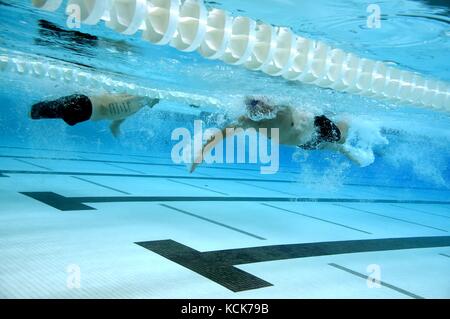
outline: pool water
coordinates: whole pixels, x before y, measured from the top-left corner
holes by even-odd
[[[153,108],[146,108],[124,122],[120,138],[113,138],[106,122],[87,122],[71,127],[60,121],[30,121],[28,114],[32,103],[76,93],[98,94],[99,88],[88,88],[76,82],[63,82],[24,76],[16,72],[1,72],[0,95],[0,298],[450,298],[450,119],[448,113],[352,95],[277,78],[202,58],[198,53],[182,53],[168,46],[154,46],[137,36],[122,36],[101,24],[74,31],[67,28],[63,8],[51,13],[32,8],[31,1],[1,1],[0,6],[0,55],[31,60],[39,59],[118,79],[128,84],[140,85],[169,97]],[[450,50],[449,7],[445,1],[378,1],[382,15],[380,30],[366,28],[368,1],[231,0],[220,2],[205,1],[209,8],[215,7],[277,25],[290,26],[296,33],[371,59],[387,61],[400,68],[419,72],[431,78],[450,82]],[[260,173],[261,163],[201,164],[192,175],[184,164],[172,161],[172,131],[179,127],[192,130],[196,119],[202,119],[206,127],[218,127],[225,117],[240,114],[245,96],[268,96],[271,100],[322,114],[350,117],[365,152],[374,156],[373,164],[360,168],[341,155],[327,151],[309,151],[281,146],[278,172],[269,175]],[[380,135],[388,143],[378,143]]]

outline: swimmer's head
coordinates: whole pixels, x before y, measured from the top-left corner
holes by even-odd
[[[273,118],[276,114],[278,108],[270,102],[267,98],[263,97],[246,97],[245,101],[246,109],[248,115],[251,119],[255,120],[268,119]]]
[[[245,102],[245,103],[248,108],[252,108],[257,106],[261,101],[259,99],[251,97],[246,97]]]

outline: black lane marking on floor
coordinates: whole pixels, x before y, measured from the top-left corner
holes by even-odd
[[[32,163],[29,162],[18,158],[14,158],[16,161],[24,163],[38,168],[44,169],[48,171],[52,171],[52,169],[36,164]]]
[[[33,159],[43,160],[60,161],[67,161],[84,162],[101,163],[124,164],[140,165],[155,166],[160,166],[181,167],[185,167],[185,165],[179,164],[157,163],[151,163],[142,161],[140,162],[127,161],[109,160],[89,159],[82,156],[78,155],[79,158],[52,157],[38,156],[32,156],[16,155],[18,156],[10,155],[0,155],[0,158],[10,158]]]
[[[74,202],[76,207],[84,206],[94,210],[96,209],[82,204],[85,203],[117,203],[140,202],[313,202],[336,203],[391,203],[391,200],[346,199],[326,198],[300,198],[278,197],[230,197],[222,196],[218,197],[206,196],[197,197],[189,196],[123,196],[83,197],[67,197],[51,192],[20,192],[23,194],[47,204],[55,208],[63,207],[65,208],[60,210],[68,210]],[[391,218],[390,216],[381,215],[380,216]],[[434,228],[434,227],[423,225],[422,226]],[[431,202],[425,202],[427,205]],[[445,232],[445,230],[437,229]],[[416,223],[405,221],[411,223],[416,224]],[[77,208],[72,210],[79,210]],[[345,206],[342,207],[351,208]]]
[[[111,163],[107,162],[102,163],[106,165],[107,165],[121,169],[136,173],[144,175],[147,173],[141,171],[125,167]]]
[[[293,180],[265,179],[259,178],[252,179],[248,178],[211,177],[206,174],[201,174],[207,176],[189,175],[168,175],[138,174],[109,173],[94,172],[72,172],[50,171],[38,171],[16,170],[0,170],[0,174],[3,174],[7,176],[13,174],[45,175],[67,175],[90,176],[124,177],[141,178],[162,178],[166,179],[168,178],[200,180],[236,181],[253,182],[266,182],[296,184],[299,182]],[[450,204],[450,201],[431,201],[411,200],[407,201],[401,200],[391,200],[392,203],[401,203],[424,204],[441,204],[446,205]],[[363,187],[369,185],[359,185]],[[345,184],[348,186],[351,184]]]
[[[130,158],[134,158],[134,159],[150,165],[152,165],[155,163],[151,163],[147,162],[148,158],[147,157],[144,161],[141,156],[137,155],[124,155]],[[170,165],[176,166],[180,166],[183,164],[172,164]],[[162,158],[155,157],[153,158],[162,159],[164,158],[160,157]],[[164,165],[169,165],[171,164],[164,163]]]
[[[408,291],[393,285],[382,281],[378,281],[380,285],[393,290],[414,299],[425,299],[424,297],[420,296]],[[351,269],[345,267],[334,263],[329,263],[328,265],[356,276],[364,279],[367,280],[369,279],[369,276],[363,274],[355,271]]]
[[[6,175],[4,175],[4,174],[0,172],[0,177],[10,177]]]
[[[124,161],[108,160],[102,160],[88,159],[78,155],[79,158],[52,157],[38,156],[31,156],[19,155],[15,156],[11,155],[0,155],[0,158],[18,158],[35,159],[39,159],[55,161],[68,161],[83,162],[100,163],[104,164],[108,163],[117,164],[147,165],[148,166],[164,166],[176,168],[184,168],[186,171],[186,165],[181,164],[163,163],[159,163],[137,162]],[[254,169],[242,168],[226,168],[218,166],[208,166],[204,165],[203,167],[208,168],[219,170],[228,170],[241,171],[260,172]],[[296,174],[299,172],[287,172],[292,174]],[[255,176],[248,174],[244,174],[250,176]],[[200,174],[197,171],[196,174]]]
[[[122,164],[153,165],[157,165],[159,164],[150,163],[139,160],[139,162],[135,162],[128,160],[127,161],[123,160],[100,159],[93,159],[85,157],[80,155],[76,155],[78,159],[79,158],[84,162],[108,163]],[[57,160],[78,161],[77,159],[69,158],[50,158],[48,159]],[[126,155],[122,155],[119,157],[130,158],[130,157]],[[162,164],[158,166],[163,166],[167,165],[168,166],[170,164]],[[138,159],[133,159],[136,160]]]
[[[104,160],[90,159],[77,155],[79,158],[54,157],[42,156],[20,155],[7,155],[1,154],[0,158],[18,158],[33,159],[50,160],[73,161],[93,162],[100,163],[106,163],[129,164],[157,166],[180,167],[186,167],[182,164],[166,163],[151,163],[140,160],[140,162],[126,161],[108,160]],[[239,171],[245,171],[259,173],[259,170],[255,169],[243,168],[239,168],[233,167],[232,170]],[[220,167],[222,166],[215,166],[203,165],[202,167],[213,169],[226,170],[231,168]],[[167,159],[163,157],[150,157],[153,158],[162,159],[167,161]],[[286,173],[296,174],[299,172],[290,171]],[[124,155],[122,153],[121,157],[125,157],[130,155]],[[131,156],[135,158],[138,156],[131,155]],[[115,156],[117,155],[111,154]]]
[[[85,157],[80,155],[76,155],[78,159],[66,158],[51,158],[49,157],[45,159],[52,160],[71,161],[86,161],[91,162],[91,160],[90,160]],[[92,160],[92,162],[103,162],[100,160]],[[116,161],[112,161],[110,162],[114,162]],[[81,160],[78,160],[79,159]]]
[[[403,219],[394,217],[387,215],[377,213],[365,210],[352,207],[340,204],[334,204],[335,206],[339,206],[345,208],[357,211],[364,213],[378,216],[395,220],[415,225],[423,227],[440,231],[444,232],[448,232],[447,230],[438,228],[432,226],[426,225],[408,220]]]
[[[205,277],[234,292],[244,291],[272,286],[272,284],[262,279],[235,267],[237,265],[310,257],[369,252],[376,252],[398,250],[443,247],[450,247],[450,236],[434,236],[428,237],[395,238],[325,242],[279,245],[201,252],[172,240],[165,240],[141,242],[135,243]]]
[[[78,151],[68,150],[55,149],[39,148],[31,148],[15,146],[0,146],[0,148],[15,149],[27,150],[38,151],[60,152],[78,153],[91,154],[104,155],[123,156],[123,154],[113,153],[106,153],[98,152],[86,151],[76,150]]]
[[[56,149],[36,148],[32,148],[13,146],[1,146],[0,144],[0,148],[12,149],[16,149],[38,151],[62,152],[71,153],[75,153],[92,154],[101,155],[122,156],[120,157],[129,156],[137,157],[154,158],[162,159],[166,160],[166,157],[146,155],[132,154],[108,153],[104,152],[82,151],[64,150]],[[370,185],[354,183],[344,184],[350,186],[373,187],[388,188],[413,189],[426,190],[449,191],[444,188],[420,187],[415,187],[413,186],[407,187],[391,185],[380,185],[374,184]],[[232,168],[235,170],[249,170],[254,171],[253,169],[237,168]],[[291,173],[298,174],[300,171],[286,171],[287,173]],[[205,167],[213,168],[224,169],[221,167],[207,166]],[[280,167],[285,168],[293,168],[289,166],[280,165]]]
[[[81,159],[67,158],[43,157],[43,156],[5,155],[0,155],[0,157],[11,158],[45,159],[52,160],[75,161],[82,161],[91,162],[106,163],[129,164],[143,165],[156,166],[167,166],[177,168],[181,168],[186,166],[182,164],[154,163],[142,162],[117,161],[113,160],[101,160],[89,159],[81,157],[79,158]],[[344,183],[345,186],[368,187],[388,188],[393,189],[405,189],[428,190],[443,191],[447,192],[449,190],[442,188],[418,187],[411,186],[407,187],[390,185],[365,184],[355,183]],[[163,157],[150,156],[132,155],[117,154],[99,153],[93,153],[91,154],[118,155],[122,157],[128,156],[139,157],[146,157],[162,159],[167,160]],[[234,167],[230,170],[239,170],[255,172],[260,172],[256,169],[236,168]],[[204,167],[214,169],[226,170],[230,168],[227,168],[214,166],[210,166],[204,165]],[[294,171],[287,171],[282,173],[294,174],[298,174],[300,172]],[[279,182],[287,182],[296,183],[295,181],[277,180]],[[257,181],[268,181],[263,179],[257,179]],[[0,148],[9,148],[7,147],[0,146]],[[75,151],[65,151],[68,152],[77,152]],[[207,176],[209,174],[201,174]],[[48,151],[54,151],[53,149]],[[251,176],[253,175],[245,174]],[[198,172],[195,174],[199,174]]]
[[[29,150],[36,151],[47,151],[54,152],[77,153],[91,154],[102,155],[108,155],[125,157],[130,156],[136,157],[153,158],[162,159],[166,160],[169,156],[166,157],[151,155],[129,154],[115,153],[97,152],[76,150],[78,151],[70,150],[51,149],[41,148],[31,148],[15,146],[1,146],[0,144],[0,148],[13,149]],[[280,165],[279,168],[289,168],[289,169],[293,168],[292,166]],[[237,168],[239,169],[246,170],[259,171],[259,169],[255,169]],[[299,173],[299,171],[296,172],[292,171],[285,171],[291,173]],[[215,166],[207,166],[205,167],[215,168]]]
[[[360,194],[363,193],[368,195],[375,196],[380,196],[380,192],[376,190],[365,189],[365,190],[358,189],[357,191],[359,195]],[[385,193],[384,191],[383,194],[381,196],[389,198],[394,198],[396,197]],[[359,187],[356,185],[350,185],[348,186]]]
[[[434,213],[432,213],[420,210],[415,208],[405,207],[393,204],[391,204],[391,206],[404,209],[407,210],[413,211],[428,215],[436,216],[450,219],[450,216],[443,215]]]
[[[170,158],[169,153],[167,157],[147,155],[131,154],[108,153],[102,152],[83,151],[63,150],[54,149],[36,148],[17,147],[11,146],[0,146],[0,148],[12,149],[16,149],[36,151],[62,152],[69,153],[77,153],[88,154],[113,156],[128,157],[154,158],[159,159],[167,160],[167,158]],[[258,172],[261,170],[258,168],[253,169],[249,168],[233,168],[233,170],[241,170]],[[210,165],[203,165],[206,167],[216,169],[223,169],[223,167],[219,167]],[[280,165],[280,168],[284,168],[293,169],[289,166]],[[298,171],[285,171],[291,173],[298,173]]]
[[[215,180],[216,178],[219,180],[233,180],[237,178],[235,177],[232,178],[228,177],[215,177],[215,175],[210,174],[215,172],[205,173],[204,171],[200,172],[197,170],[193,173],[185,174],[189,171],[185,164],[184,167],[175,167],[177,171],[182,171],[183,173],[184,174],[180,176],[190,176],[194,179],[196,179]],[[285,183],[293,183],[293,181],[285,180],[282,181]],[[262,179],[253,179],[259,181]],[[280,180],[275,180],[278,181]]]
[[[182,175],[163,175],[141,174],[134,174],[112,173],[103,173],[81,172],[72,172],[50,171],[36,171],[14,170],[0,170],[0,173],[9,174],[19,174],[42,175],[67,175],[90,176],[101,176],[118,177],[122,177],[155,178],[174,178],[181,179],[204,180],[233,181],[265,182],[295,183],[295,181],[283,180],[257,179],[243,179],[239,178],[217,177],[210,177],[206,176],[204,177],[196,176],[188,175],[190,176]]]
[[[450,258],[450,255],[444,254],[445,253],[440,253],[439,255],[449,258]]]
[[[21,192],[21,194],[25,195],[50,206],[61,211],[65,211],[88,210],[96,210],[89,206],[85,205],[78,200],[63,196],[55,193],[49,192]]]
[[[286,195],[294,196],[298,196],[298,194],[297,194],[286,192],[281,191],[272,189],[271,188],[258,185],[256,185],[240,181],[237,181],[237,183],[253,187],[266,190],[273,192],[274,192]]]
[[[356,228],[346,225],[338,223],[325,219],[320,218],[310,215],[291,210],[276,206],[264,203],[260,204],[262,205],[272,208],[289,213],[305,217],[323,222],[337,226],[344,227],[344,228],[367,234],[372,235],[372,233],[367,231]]]
[[[215,193],[222,195],[228,196],[228,194],[223,192],[213,190],[208,188],[209,187],[204,187],[195,185],[188,183],[183,182],[174,180],[175,179],[167,179],[168,181],[184,185],[204,190]]]
[[[266,240],[266,238],[259,236],[254,234],[222,223],[202,216],[181,209],[165,204],[160,204],[160,206],[170,209],[189,216],[194,217],[201,220],[217,225],[242,234],[261,240]]]
[[[82,178],[74,176],[71,176],[71,177],[76,179],[79,180],[95,185],[101,187],[118,192],[126,195],[130,195],[130,193],[114,188],[109,186],[92,181]]]

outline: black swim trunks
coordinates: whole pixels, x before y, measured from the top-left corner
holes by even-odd
[[[89,98],[84,95],[75,94],[69,96],[63,97],[56,100],[40,102],[33,105],[31,109],[31,119],[52,119],[61,118],[68,124],[72,126],[78,123],[86,121],[90,119],[92,115],[92,104]]]
[[[320,116],[316,116],[314,120],[314,124],[316,129],[316,135],[313,140],[303,145],[298,146],[307,150],[313,150],[318,148],[321,143],[328,142],[330,143],[337,142],[341,139],[341,133],[338,127],[329,119],[325,115]]]

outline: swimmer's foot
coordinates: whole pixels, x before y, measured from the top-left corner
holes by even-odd
[[[70,96],[63,97],[57,100],[40,102],[35,104],[31,107],[30,116],[33,119],[63,119],[68,124],[72,126],[90,119],[92,115],[92,104],[88,96],[75,94]]]
[[[160,99],[156,98],[146,98],[147,104],[147,106],[151,108],[158,104],[160,101]]]

